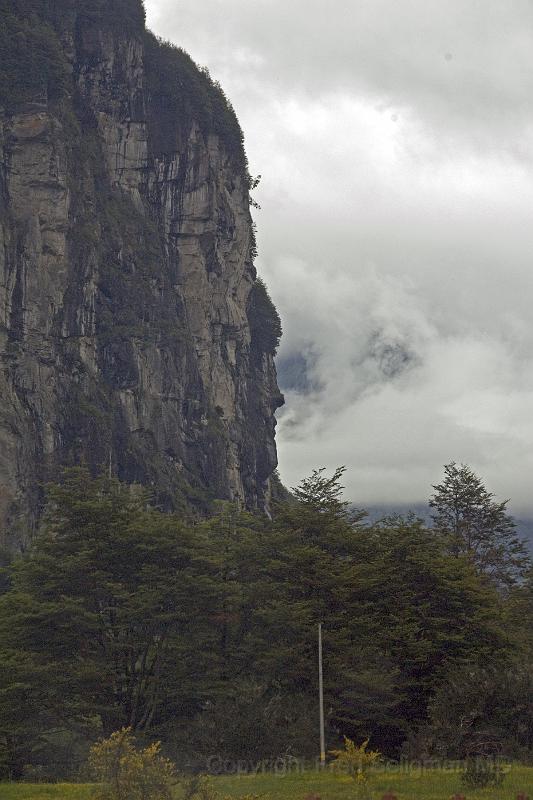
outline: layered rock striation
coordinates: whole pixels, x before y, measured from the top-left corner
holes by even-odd
[[[161,507],[203,506],[215,497],[237,500],[250,509],[268,508],[271,476],[276,466],[274,410],[282,403],[273,360],[280,332],[278,316],[254,268],[255,238],[250,212],[250,182],[238,120],[219,87],[181,51],[160,42],[145,30],[141,1],[0,0],[6,32],[0,43],[0,527],[7,545],[24,545],[38,521],[45,482],[57,477],[63,465],[87,464],[94,472],[106,468],[121,479],[151,486]]]

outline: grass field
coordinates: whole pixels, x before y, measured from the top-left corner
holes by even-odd
[[[90,785],[66,784],[29,784],[21,783],[13,784],[0,783],[0,800],[91,800],[94,793],[94,787]]]
[[[409,773],[398,771],[376,774],[372,780],[371,800],[379,800],[385,792],[392,791],[399,800],[449,800],[456,793],[464,794],[467,800],[515,800],[519,792],[524,792],[533,800],[533,768],[512,767],[507,775],[502,788],[486,790],[466,790],[462,787],[458,773],[439,770],[413,771]],[[239,798],[250,794],[267,796],[272,800],[303,800],[309,794],[317,795],[323,800],[355,800],[354,783],[348,778],[327,773],[308,772],[303,774],[291,774],[283,777],[269,774],[250,776],[229,776],[213,778],[213,785],[222,797]],[[90,800],[94,788],[90,785],[62,784],[52,785],[12,784],[0,784],[0,800]],[[176,791],[176,800],[180,798],[182,793],[179,787]]]
[[[393,792],[399,800],[447,800],[457,793],[464,794],[468,800],[514,800],[519,792],[525,792],[533,799],[533,768],[512,768],[507,776],[501,789],[478,791],[465,791],[460,782],[460,774],[437,770],[430,770],[407,773],[400,771],[375,774],[372,779],[371,793],[373,800],[379,800],[385,792]],[[354,781],[344,776],[336,776],[327,772],[281,777],[266,775],[216,778],[215,785],[221,794],[237,797],[250,793],[257,794],[267,794],[274,800],[303,800],[309,794],[319,795],[323,800],[354,800]]]

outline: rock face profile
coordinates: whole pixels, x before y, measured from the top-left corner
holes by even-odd
[[[145,29],[141,0],[0,0],[3,32],[0,36],[0,525],[5,547],[23,547],[37,524],[43,500],[43,484],[58,477],[63,466],[84,464],[94,472],[106,469],[122,480],[150,486],[160,507],[202,506],[214,498],[232,499],[251,509],[267,509],[276,459],[274,411],[282,402],[273,360],[280,333],[279,318],[254,268],[255,238],[250,212],[250,180],[238,120],[219,86],[182,51],[159,41]]]

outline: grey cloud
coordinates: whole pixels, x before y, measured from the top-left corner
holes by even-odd
[[[347,494],[358,504],[422,503],[448,460],[469,462],[501,497],[511,497],[517,513],[533,515],[530,482],[533,464],[533,264],[533,147],[533,7],[528,0],[364,0],[328,3],[273,0],[148,0],[149,21],[158,33],[183,46],[223,84],[241,119],[253,172],[264,175],[258,190],[259,268],[281,313],[285,331],[278,360],[288,402],[280,415],[279,442],[281,477],[291,486],[314,467],[347,464]]]
[[[148,8],[154,10],[154,20],[166,36],[186,43],[201,61],[209,62],[220,76],[242,71],[273,93],[304,93],[311,97],[340,91],[368,95],[382,113],[399,118],[404,108],[413,110],[442,129],[454,125],[476,124],[478,137],[490,139],[491,130],[516,126],[531,118],[533,26],[533,12],[529,0],[401,0],[366,0],[325,2],[318,0],[228,0],[205,0],[201,4],[190,0],[149,0]]]

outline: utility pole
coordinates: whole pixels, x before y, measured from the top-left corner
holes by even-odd
[[[318,660],[319,682],[319,707],[320,729],[320,763],[321,767],[325,767],[325,743],[324,720],[324,708],[323,685],[323,671],[322,648],[322,625],[321,621],[318,625]]]

